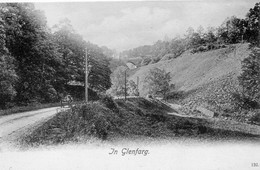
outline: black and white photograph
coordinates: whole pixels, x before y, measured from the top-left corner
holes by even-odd
[[[79,170],[100,169],[211,170],[260,170],[260,0],[196,0],[110,1],[94,0],[74,1],[70,0],[46,1],[0,1],[0,170]]]

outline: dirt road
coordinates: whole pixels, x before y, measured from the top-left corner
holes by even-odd
[[[169,113],[167,114],[172,115],[185,118],[205,119],[209,122],[209,127],[216,129],[219,129],[233,131],[241,132],[246,134],[250,134],[260,136],[260,126],[256,125],[249,124],[240,122],[237,122],[233,120],[225,120],[218,118],[203,117],[199,117],[191,115],[186,115],[178,110],[183,106],[177,104],[167,103],[169,102],[160,101],[163,103],[176,110],[178,112]]]
[[[17,113],[12,115],[2,116],[0,118],[0,150],[4,149],[2,148],[4,147],[5,149],[7,145],[10,146],[14,144],[20,137],[33,129],[38,125],[45,122],[46,121],[56,114],[57,112],[61,110],[60,107],[54,107],[50,108],[47,108],[34,111],[25,112],[21,113]]]

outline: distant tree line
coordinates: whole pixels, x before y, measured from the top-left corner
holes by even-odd
[[[61,95],[68,93],[66,86],[71,82],[79,81],[83,84],[85,75],[84,70],[86,46],[89,54],[89,63],[91,67],[89,76],[90,88],[99,93],[105,92],[111,85],[110,76],[111,72],[109,67],[111,56],[107,57],[104,53],[108,55],[110,51],[106,47],[101,48],[96,45],[90,43],[83,40],[82,36],[75,32],[69,20],[65,19],[51,29],[48,28],[46,18],[43,12],[35,9],[34,5],[30,3],[1,3],[0,6],[0,109],[4,109],[16,105],[25,105],[29,103],[36,102],[45,103],[58,101]]]
[[[226,19],[224,21],[220,26],[216,28],[212,27],[208,27],[205,31],[202,26],[198,27],[196,31],[191,27],[187,30],[185,35],[182,37],[176,37],[171,40],[168,38],[163,41],[161,39],[152,45],[147,45],[138,47],[130,50],[124,51],[120,54],[121,57],[129,59],[132,58],[141,57],[144,59],[140,63],[140,65],[145,65],[155,63],[161,60],[166,60],[178,57],[186,50],[191,50],[191,52],[200,52],[225,47],[225,44],[232,44],[242,42],[248,42],[252,44],[258,44],[258,33],[259,29],[258,18],[260,6],[260,3],[256,3],[254,7],[249,10],[249,11],[243,19],[233,16]]]

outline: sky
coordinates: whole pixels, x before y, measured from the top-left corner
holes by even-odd
[[[163,40],[165,36],[172,38],[179,35],[182,36],[187,31],[188,27],[192,27],[196,30],[200,25],[204,27],[204,29],[211,26],[215,27],[220,25],[227,17],[236,16],[240,18],[244,18],[249,9],[254,7],[257,0],[204,0],[190,1],[180,0],[178,1],[131,1],[95,2],[91,1],[75,2],[46,2],[35,3],[35,8],[44,11],[47,18],[48,26],[51,27],[56,24],[62,19],[67,18],[70,20],[73,27],[84,39],[100,46],[106,46],[111,49],[115,49],[119,52],[143,45],[149,45],[154,43],[159,40]]]

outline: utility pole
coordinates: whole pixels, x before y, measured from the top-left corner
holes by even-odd
[[[138,97],[139,95],[139,76],[137,76],[137,85]]]
[[[126,102],[127,91],[127,87],[126,89],[127,84],[126,80],[127,82],[126,73],[127,69],[125,69],[125,100]]]
[[[85,59],[85,101],[88,102],[88,56],[87,47],[86,49],[86,53],[85,56],[86,54]]]
[[[229,19],[226,23],[227,31],[227,36],[229,42],[229,25],[230,21]]]
[[[258,16],[258,47],[260,47],[260,11],[259,9]]]

